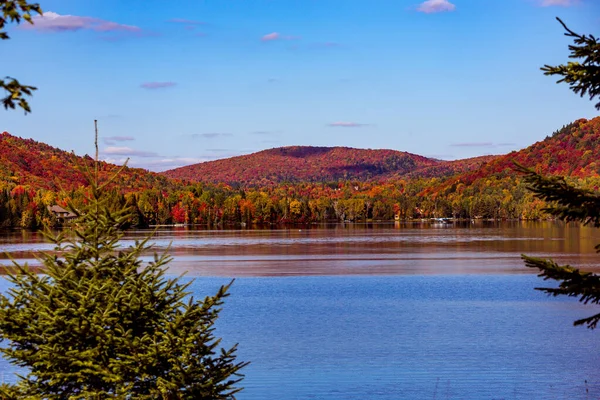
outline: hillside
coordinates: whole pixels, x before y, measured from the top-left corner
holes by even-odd
[[[3,132],[0,136],[0,182],[29,186],[36,189],[42,189],[57,190],[61,189],[70,190],[86,185],[84,174],[80,171],[80,167],[85,165],[93,167],[93,159],[88,156],[80,157],[73,154],[30,139],[25,139]],[[134,191],[146,188],[168,186],[172,184],[163,176],[142,169],[126,168],[114,184],[125,191]],[[101,179],[111,176],[111,172],[115,171],[120,167],[102,162],[99,165]]]
[[[486,164],[503,156],[495,155],[488,155],[450,161],[443,161],[433,165],[420,168],[403,176],[397,176],[394,178],[441,178],[448,177],[477,170]]]
[[[287,182],[326,182],[348,180],[385,182],[400,179],[427,178],[446,178],[435,191],[443,187],[449,187],[458,182],[468,185],[488,177],[501,178],[508,175],[514,175],[513,161],[534,168],[541,173],[584,178],[600,175],[600,117],[590,120],[580,119],[564,127],[545,139],[526,148],[503,156],[485,156],[453,161],[441,161],[409,153],[391,150],[373,150],[342,147],[323,147],[295,146],[270,149],[247,155],[192,165],[171,170],[158,174],[142,169],[126,168],[115,184],[125,191],[136,191],[148,188],[164,188],[178,185],[169,178],[193,181],[263,186]],[[5,132],[0,135],[0,182],[54,190],[76,188],[85,184],[85,178],[76,165],[94,165],[90,156],[79,157],[70,153],[31,139],[22,139]],[[100,163],[101,176],[107,176],[118,167],[105,163]]]
[[[276,148],[238,157],[196,164],[163,172],[168,177],[194,181],[235,183],[261,185],[285,182],[314,182],[348,180],[368,181],[373,180],[381,181],[412,178],[442,178],[457,177],[449,180],[448,184],[458,181],[468,184],[478,179],[490,176],[514,175],[513,166],[515,161],[545,174],[570,176],[582,178],[599,175],[600,167],[595,161],[600,159],[600,116],[591,120],[581,119],[564,127],[547,138],[524,149],[501,156],[483,156],[453,161],[441,161],[409,153],[391,150],[370,150],[341,147],[303,147],[299,146]]]
[[[480,180],[487,179],[491,177],[501,178],[507,176],[516,175],[513,168],[515,162],[546,175],[557,175],[576,178],[582,178],[597,177],[600,173],[600,132],[600,116],[590,120],[580,119],[563,127],[541,141],[519,151],[514,151],[506,155],[497,157],[485,163],[478,169],[461,174],[443,183],[441,187],[448,187],[458,182],[468,185],[473,184]]]
[[[198,181],[252,184],[267,184],[283,182],[316,182],[346,180],[359,180],[364,181],[375,178],[384,179],[394,175],[403,175],[419,169],[439,164],[441,161],[409,153],[391,150],[374,150],[343,147],[325,147],[293,146],[266,150],[247,155],[192,165],[163,172],[167,177],[187,180]]]
[[[187,223],[212,225],[224,224],[380,220],[404,218],[452,217],[456,218],[543,219],[545,203],[534,197],[519,174],[513,170],[514,161],[546,174],[565,175],[582,187],[597,190],[600,185],[600,169],[596,162],[600,156],[600,117],[589,121],[582,119],[564,127],[545,139],[522,150],[501,156],[484,156],[454,161],[442,161],[391,150],[364,150],[339,147],[289,147],[266,150],[254,154],[180,168],[166,173],[177,178],[219,183],[187,186],[185,182],[139,169],[126,168],[114,184],[118,191],[111,191],[111,204],[135,206],[136,212],[130,223],[134,226],[147,226],[153,224]],[[0,227],[21,227],[35,229],[47,223],[56,223],[47,212],[47,205],[73,203],[76,207],[86,202],[85,178],[77,166],[93,166],[93,161],[89,156],[79,157],[36,141],[22,139],[3,132],[0,139]],[[100,162],[101,180],[120,167]]]

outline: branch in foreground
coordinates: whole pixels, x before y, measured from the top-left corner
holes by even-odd
[[[575,221],[596,227],[600,227],[600,196],[594,192],[590,190],[578,188],[570,184],[562,177],[546,177],[541,175],[530,169],[515,163],[515,170],[524,174],[525,182],[529,185],[528,189],[534,193],[537,197],[547,202],[554,203],[543,210],[567,222]]]
[[[0,80],[0,89],[5,89],[9,94],[1,100],[5,109],[15,109],[17,106],[23,109],[26,113],[31,112],[30,106],[24,96],[31,96],[33,91],[37,90],[37,88],[32,86],[22,85],[15,79],[6,76],[5,80]]]
[[[571,297],[578,297],[580,302],[587,304],[600,304],[600,276],[589,272],[584,272],[572,267],[568,265],[562,266],[551,260],[537,258],[521,255],[522,259],[524,260],[527,267],[540,269],[538,276],[546,280],[555,280],[561,283],[555,288],[535,288],[553,296],[565,295]],[[587,318],[576,320],[574,326],[585,325],[591,329],[595,329],[600,319],[600,313]]]
[[[569,29],[561,19],[557,18],[566,31],[565,36],[573,38],[574,44],[568,46],[571,53],[569,57],[581,61],[569,62],[565,65],[552,66],[546,65],[541,68],[545,75],[558,75],[562,77],[556,83],[564,82],[570,85],[571,90],[583,97],[587,94],[591,100],[600,95],[600,40],[592,35],[581,35],[576,33]],[[600,110],[600,102],[594,106]]]
[[[26,0],[0,0],[0,40],[6,40],[10,38],[7,32],[4,30],[7,23],[13,23],[20,24],[23,20],[33,25],[33,19],[32,15],[35,13],[42,15],[42,9],[38,3],[30,3]],[[0,88],[8,92],[7,96],[1,99],[5,109],[13,109],[17,106],[23,109],[26,114],[31,111],[30,106],[23,96],[31,96],[33,91],[37,89],[32,86],[21,85],[16,79],[7,77],[5,81],[0,78]]]

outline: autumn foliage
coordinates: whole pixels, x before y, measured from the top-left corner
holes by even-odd
[[[196,181],[210,182],[239,183],[246,185],[254,185],[275,184],[283,182],[328,182],[342,180],[358,180],[363,181],[375,178],[388,178],[394,175],[402,175],[429,166],[436,165],[440,161],[409,153],[391,150],[373,150],[336,147],[289,146],[267,150],[247,155],[192,165],[171,170],[164,173],[167,177]]]
[[[459,218],[530,219],[545,218],[545,203],[528,191],[522,176],[514,170],[514,162],[548,175],[565,175],[570,182],[584,188],[597,189],[600,184],[600,169],[596,162],[600,157],[600,117],[588,121],[584,119],[573,122],[532,146],[503,156],[487,156],[455,161],[442,161],[390,150],[363,150],[346,148],[304,147],[286,147],[228,159],[204,163],[156,174],[142,169],[125,168],[118,181],[107,189],[115,208],[125,205],[133,208],[132,227],[156,224],[201,224],[205,225],[301,223],[335,221],[391,220],[396,218],[454,217]],[[32,140],[22,139],[5,133],[0,136],[0,225],[4,227],[22,227],[35,229],[44,223],[61,224],[47,209],[48,204],[84,206],[87,188],[77,167],[93,161],[89,156],[80,157]],[[102,162],[100,174],[106,174],[118,167]]]

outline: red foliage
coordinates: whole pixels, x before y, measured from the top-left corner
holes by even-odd
[[[88,156],[80,157],[73,154],[30,139],[23,139],[5,132],[0,135],[0,181],[26,186],[37,189],[47,189],[55,191],[76,189],[88,185],[85,176],[81,171],[80,166],[85,165],[92,168],[94,160]],[[126,168],[118,177],[113,186],[124,192],[137,191],[149,188],[157,187],[173,186],[175,182],[171,182],[163,176],[142,169]],[[100,162],[100,178],[102,179],[112,175],[119,167],[108,163]]]
[[[500,178],[504,176],[515,176],[514,165],[517,163],[543,174],[582,178],[595,177],[600,175],[600,165],[595,162],[600,159],[600,116],[590,120],[580,119],[564,127],[545,139],[519,151],[515,151],[503,156],[497,156],[482,164],[480,168],[469,171],[441,183],[438,187],[429,189],[427,194],[433,194],[460,182],[466,185],[470,185],[481,179],[487,179],[492,176]]]
[[[210,182],[240,183],[244,186],[250,185],[267,186],[283,182],[317,182],[347,180],[356,180],[363,181],[375,178],[388,177],[397,174],[405,174],[421,168],[438,164],[440,161],[409,153],[391,150],[372,150],[335,147],[290,146],[261,151],[253,154],[191,165],[164,172],[167,177],[186,180]]]

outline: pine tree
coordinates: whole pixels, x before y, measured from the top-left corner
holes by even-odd
[[[597,193],[570,185],[563,177],[544,177],[531,170],[519,166],[516,168],[525,174],[525,179],[533,193],[550,204],[545,211],[567,222],[578,222],[600,228],[600,197]],[[565,65],[553,66],[546,65],[542,69],[546,75],[558,75],[562,77],[557,83],[567,82],[574,92],[583,96],[587,94],[591,100],[600,95],[600,43],[597,37],[578,34],[569,29],[561,20],[557,18],[566,30],[566,36],[574,38],[574,44],[569,46],[571,53],[570,58],[581,61],[570,62]],[[578,298],[583,303],[600,304],[600,275],[582,271],[568,265],[560,266],[552,260],[523,256],[526,266],[539,269],[539,276],[547,280],[554,280],[560,282],[557,288],[536,288],[553,296],[565,295]],[[600,321],[600,313],[575,321],[574,325],[586,325],[593,330]],[[600,253],[600,244],[595,249]],[[600,110],[600,102],[595,107]]]
[[[230,285],[222,286],[216,294],[197,301],[190,297],[188,290],[190,283],[178,278],[167,278],[166,267],[171,258],[168,254],[154,255],[154,261],[144,264],[140,257],[149,250],[148,238],[127,248],[120,247],[119,242],[123,235],[119,228],[130,218],[130,209],[111,211],[105,195],[107,182],[100,186],[95,178],[90,181],[91,193],[85,210],[73,210],[78,216],[73,235],[47,234],[58,250],[43,256],[44,275],[37,274],[25,265],[16,264],[8,278],[13,286],[6,294],[0,295],[0,340],[5,341],[0,351],[14,365],[26,368],[27,372],[16,385],[1,385],[0,398],[8,399],[233,399],[239,390],[236,386],[242,378],[240,371],[247,363],[236,362],[236,345],[228,349],[220,348],[220,340],[214,336],[214,325]]]
[[[568,46],[571,53],[569,57],[579,61],[569,62],[565,65],[552,66],[546,65],[540,69],[547,75],[557,75],[561,77],[556,83],[568,83],[571,89],[582,97],[588,95],[591,100],[600,95],[600,40],[592,35],[581,35],[576,33],[569,29],[561,19],[557,19],[566,31],[565,36],[573,38],[574,44]],[[600,111],[600,102],[595,105]]]

